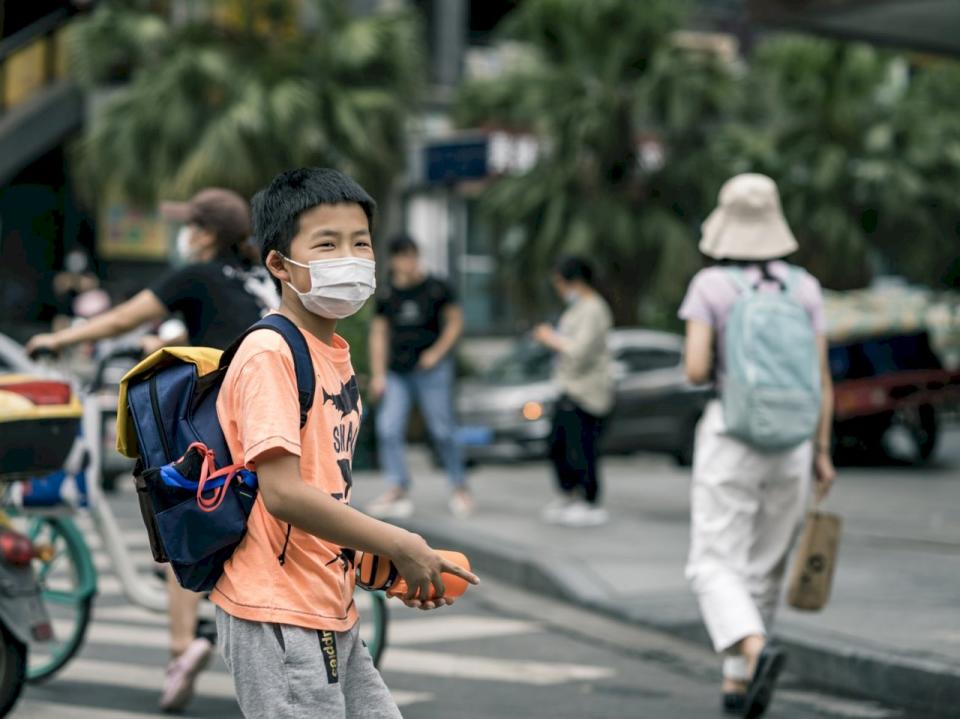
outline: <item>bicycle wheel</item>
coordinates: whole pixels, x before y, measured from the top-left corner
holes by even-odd
[[[75,655],[82,645],[91,616],[97,581],[96,572],[90,552],[81,533],[70,519],[57,517],[37,517],[31,519],[27,533],[36,545],[45,545],[51,549],[49,559],[34,559],[34,568],[53,627],[53,640],[31,643],[28,651],[27,682],[39,682],[53,676]]]
[[[361,616],[361,637],[370,652],[375,666],[379,668],[382,657],[387,645],[387,636],[389,612],[385,594],[381,592],[358,591],[356,597],[358,606]]]

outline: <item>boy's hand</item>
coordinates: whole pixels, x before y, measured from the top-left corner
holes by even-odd
[[[400,597],[407,606],[424,609],[432,609],[453,604],[453,598],[444,598],[445,589],[441,574],[445,572],[461,577],[471,584],[479,584],[479,579],[471,572],[447,560],[432,550],[421,536],[408,532],[403,537],[396,552],[391,558],[395,564],[400,575],[408,585],[408,592]]]

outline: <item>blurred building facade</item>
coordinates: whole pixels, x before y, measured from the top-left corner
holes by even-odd
[[[0,258],[0,326],[15,331],[26,323],[45,321],[53,314],[53,299],[50,288],[53,272],[61,266],[65,250],[79,243],[92,248],[92,232],[71,191],[69,159],[65,151],[66,143],[82,128],[84,108],[82,92],[68,79],[65,35],[73,16],[87,4],[62,0],[0,1]]]

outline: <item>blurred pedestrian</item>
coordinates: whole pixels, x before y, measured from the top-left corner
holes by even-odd
[[[768,638],[778,600],[787,556],[801,525],[813,473],[818,500],[826,496],[836,474],[831,459],[832,390],[821,287],[814,277],[783,260],[797,250],[797,243],[783,215],[776,184],[767,176],[745,173],[728,180],[719,193],[719,204],[704,224],[700,250],[719,264],[702,270],[691,282],[678,315],[687,322],[685,364],[688,379],[697,384],[715,381],[721,399],[709,402],[696,432],[692,490],[691,546],[686,570],[716,652],[723,654],[723,705],[726,712],[756,718],[766,709],[785,656]]]
[[[251,227],[249,205],[240,195],[226,189],[210,188],[197,193],[188,203],[163,203],[160,213],[168,219],[182,224],[177,239],[177,253],[184,264],[160,277],[150,288],[144,289],[127,301],[82,325],[47,334],[37,335],[28,342],[27,351],[31,353],[44,349],[59,351],[77,343],[95,341],[129,332],[145,323],[159,321],[178,311],[183,315],[191,344],[224,348],[268,311],[279,306],[279,295],[265,267],[252,267],[251,256],[256,254],[249,242]],[[216,629],[211,624],[197,621],[201,595],[181,588],[171,570],[167,572],[171,641],[171,659],[167,669],[160,704],[165,711],[181,710],[190,702],[197,674],[205,667],[211,656]],[[165,342],[152,336],[144,340],[144,352],[152,352]]]
[[[594,271],[587,261],[578,257],[566,257],[556,265],[552,279],[555,290],[567,306],[556,328],[543,323],[534,329],[533,338],[557,355],[553,377],[561,392],[554,413],[550,444],[550,453],[561,495],[543,509],[543,519],[548,522],[577,527],[598,526],[608,522],[608,512],[600,506],[599,445],[604,417],[611,411],[614,403],[614,385],[608,339],[612,324],[612,315],[609,306],[594,286]]]
[[[452,492],[448,507],[455,516],[468,516],[475,505],[467,487],[462,450],[457,439],[453,397],[455,370],[454,349],[462,334],[463,316],[452,289],[446,282],[423,271],[417,243],[408,235],[396,235],[389,243],[390,280],[388,290],[378,298],[375,316],[371,325],[369,345],[372,376],[370,388],[371,398],[378,403],[376,419],[379,459],[389,487],[388,491],[367,507],[371,515],[383,518],[402,518],[412,515],[413,505],[409,495],[410,481],[405,457],[407,425],[412,404],[416,402],[424,419],[433,444],[447,472]]]
[[[99,289],[100,285],[99,279],[92,269],[90,259],[85,249],[77,246],[66,253],[63,263],[63,269],[53,277],[53,290],[58,314],[54,317],[52,328],[55,331],[69,325],[74,317],[83,316],[78,310],[77,299],[86,294]]]

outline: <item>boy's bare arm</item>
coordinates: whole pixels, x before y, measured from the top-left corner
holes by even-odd
[[[256,461],[260,490],[267,510],[275,517],[313,535],[340,546],[390,557],[409,587],[409,592],[404,598],[408,604],[428,609],[453,602],[443,598],[444,589],[441,573],[446,572],[459,576],[476,585],[480,581],[470,572],[447,561],[431,549],[420,536],[398,527],[369,517],[302,481],[299,472],[299,458],[281,450],[274,450],[258,457]],[[431,596],[442,597],[434,602],[422,601]]]

